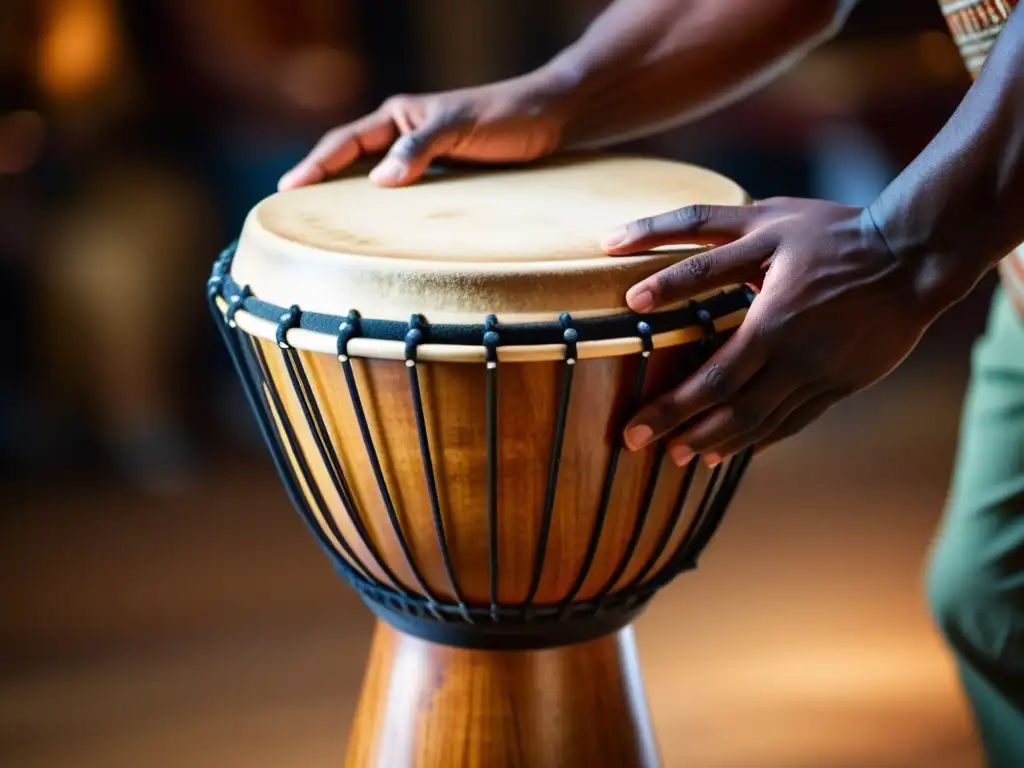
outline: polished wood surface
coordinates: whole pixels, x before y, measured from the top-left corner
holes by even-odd
[[[433,363],[418,366],[423,403],[446,540],[456,581],[470,605],[488,606],[490,561],[486,490],[485,366]],[[568,598],[584,562],[599,511],[605,470],[631,397],[639,356],[582,361],[576,364],[551,526],[534,605],[556,604]],[[503,604],[523,603],[528,597],[537,559],[564,363],[505,364],[499,368],[498,423],[499,510],[498,599]],[[299,353],[351,489],[356,508],[347,510],[334,489],[285,368],[281,350],[269,342],[258,341],[316,483],[337,525],[356,555],[385,583],[390,583],[358,536],[351,520],[361,520],[383,560],[411,593],[424,594],[400,545],[370,465],[339,362],[334,355]],[[430,590],[451,601],[456,596],[447,575],[427,489],[405,363],[382,360],[353,361],[365,413],[386,482],[414,562]],[[621,588],[637,575],[653,552],[671,516],[685,472],[664,458],[657,488],[635,549],[626,551],[634,528],[642,514],[646,480],[654,463],[654,448],[621,455],[597,553],[576,598],[589,599],[608,587]],[[643,581],[655,578],[686,533],[710,472],[700,465],[682,516],[676,520],[666,547]],[[649,357],[645,394],[654,397],[677,381],[682,351],[671,347]],[[326,535],[335,540],[327,525],[321,524]]]
[[[298,304],[303,310],[343,316],[353,309],[368,317],[404,321],[417,312],[432,322],[480,323],[491,312],[507,323],[558,319],[560,312],[571,311],[579,316],[626,311],[625,292],[637,281],[704,247],[698,242],[626,258],[604,255],[599,239],[613,226],[693,204],[742,205],[749,201],[745,192],[732,181],[707,169],[668,160],[639,157],[572,154],[520,167],[443,173],[420,184],[398,189],[379,188],[355,171],[336,181],[272,195],[252,209],[240,236],[231,272],[239,284],[249,284],[256,297],[283,307]]]
[[[346,763],[346,768],[450,768],[558,768],[575,765],[597,768],[653,768],[660,764],[640,673],[632,628],[580,646],[529,652],[492,652],[454,649],[411,638],[378,623],[372,641],[368,667],[355,718]]]

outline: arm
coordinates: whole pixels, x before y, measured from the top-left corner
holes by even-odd
[[[1014,12],[988,57],[981,74],[946,125],[918,157],[885,190],[867,210],[894,258],[918,273],[917,286],[921,298],[940,312],[966,296],[983,275],[1024,240],[1024,38],[1024,12]]]
[[[556,79],[572,83],[574,90],[564,141],[569,146],[592,146],[638,138],[702,116],[744,97],[787,70],[813,49],[830,39],[840,29],[858,0],[690,0],[617,0],[594,21],[580,39],[556,57],[545,69]]]
[[[362,119],[329,132],[301,163],[280,181],[281,189],[316,183],[345,169],[361,156],[387,151],[387,156],[370,174],[381,185],[401,186],[418,180],[435,157],[482,162],[525,162],[566,147],[596,146],[649,134],[703,114],[736,99],[775,76],[838,29],[855,0],[616,0],[591,24],[582,37],[546,65],[523,76],[488,85],[426,95],[394,97]]]
[[[764,447],[799,432],[838,401],[879,381],[900,364],[939,315],[969,293],[983,275],[1024,238],[1024,73],[1024,12],[1017,11],[1003,30],[980,76],[943,130],[870,206],[862,209],[825,201],[778,198],[743,207],[693,206],[628,224],[608,235],[603,246],[609,254],[627,256],[661,245],[695,243],[713,246],[635,285],[626,296],[631,308],[644,313],[724,285],[746,283],[760,288],[741,326],[700,371],[635,415],[623,439],[633,450],[668,436],[670,455],[681,465],[701,454],[709,465],[751,446]]]

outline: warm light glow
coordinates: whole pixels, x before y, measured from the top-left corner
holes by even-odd
[[[40,48],[39,74],[42,87],[54,98],[62,100],[80,98],[87,95],[111,76],[117,40],[110,0],[53,0],[50,5],[46,27]]]

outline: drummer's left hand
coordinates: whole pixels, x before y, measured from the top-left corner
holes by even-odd
[[[712,245],[632,287],[626,298],[631,309],[642,314],[720,287],[747,283],[759,291],[739,329],[700,370],[666,394],[646,405],[625,428],[624,441],[632,451],[667,436],[670,457],[680,467],[699,454],[710,467],[751,445],[759,449],[799,432],[840,400],[882,379],[908,355],[937,314],[927,296],[934,275],[896,263],[864,209],[818,200],[777,198],[742,207],[692,206],[634,222],[605,236],[602,243],[606,253],[625,256],[672,244]]]

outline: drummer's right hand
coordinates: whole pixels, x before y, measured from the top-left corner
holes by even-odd
[[[279,180],[279,191],[318,183],[341,172],[362,156],[388,152],[370,173],[370,179],[383,186],[403,186],[420,179],[433,159],[443,157],[464,161],[504,163],[525,162],[550,154],[559,147],[572,98],[572,86],[541,70],[522,77],[478,87],[425,95],[391,97],[372,113],[356,121],[329,131],[303,160]]]

